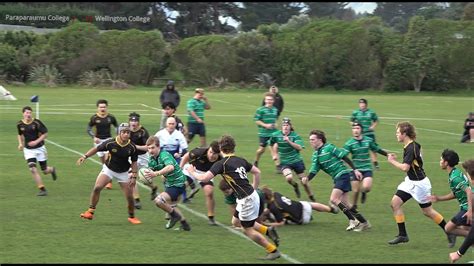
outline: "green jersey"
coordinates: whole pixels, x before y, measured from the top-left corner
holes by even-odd
[[[280,159],[280,164],[285,165],[292,164],[303,160],[302,155],[301,157],[300,152],[290,145],[288,142],[284,141],[284,135],[280,129],[272,134],[270,141],[272,147],[276,142],[278,145],[278,152]],[[299,145],[304,149],[304,145],[303,141],[299,135],[293,131],[291,131],[288,136],[289,140]]]
[[[336,181],[342,174],[350,173],[353,169],[348,169],[345,165],[342,159],[345,155],[345,151],[342,149],[338,149],[334,144],[326,143],[313,153],[311,160],[312,164],[309,172],[313,174],[317,174],[321,169],[332,177],[333,181]]]
[[[278,116],[278,112],[277,108],[273,106],[270,108],[263,106],[262,106],[257,109],[254,117],[254,121],[259,121],[259,120],[266,124],[275,124]],[[271,137],[273,132],[275,132],[277,129],[274,128],[270,129],[265,128],[259,125],[258,126],[258,135],[261,137]]]
[[[369,150],[376,152],[382,152],[382,149],[374,142],[372,138],[365,136],[364,135],[360,141],[354,138],[349,139],[345,144],[343,148],[345,156],[351,153],[352,157],[351,158],[357,170],[362,171],[372,171],[372,165]]]
[[[456,168],[454,168],[449,174],[449,179],[448,179],[451,191],[455,196],[458,201],[461,208],[463,210],[467,211],[468,209],[468,200],[467,195],[465,191],[465,189],[470,187],[469,181],[462,171]]]
[[[196,119],[191,115],[191,112],[194,111],[197,116],[201,119],[204,120],[204,112],[206,104],[203,100],[200,100],[193,98],[189,100],[188,100],[187,104],[188,120],[189,123],[197,123]]]
[[[173,156],[168,152],[164,150],[161,150],[157,157],[150,156],[148,166],[150,168],[154,171],[158,171],[164,168],[169,165],[174,165],[174,170],[164,175],[165,177],[165,187],[172,187],[170,186],[179,187],[184,187],[186,178],[178,164]]]
[[[372,124],[372,122],[374,122],[378,121],[378,117],[374,111],[370,109],[365,109],[367,110],[363,111],[359,109],[352,112],[351,119],[350,117],[351,122],[356,122],[360,123],[362,127],[362,131],[363,135],[373,135],[373,130],[368,129]]]

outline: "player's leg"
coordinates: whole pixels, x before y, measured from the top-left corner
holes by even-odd
[[[391,203],[392,212],[398,227],[398,235],[392,240],[387,243],[391,244],[397,244],[409,241],[405,225],[405,216],[402,207],[404,203],[412,197],[409,193],[401,190],[398,190],[392,198]],[[400,187],[403,183],[399,187]]]
[[[297,198],[301,198],[301,192],[300,192],[298,183],[293,180],[293,176],[291,168],[289,165],[283,165],[282,168],[282,172],[284,177],[288,184],[290,184],[293,188]]]
[[[128,173],[119,173],[123,175],[119,178],[117,178],[119,186],[121,187],[122,192],[123,192],[127,202],[128,214],[128,221],[133,224],[141,224],[141,221],[137,218],[136,218],[134,213],[135,209],[135,203],[133,195],[133,191],[135,187],[136,186],[130,187],[130,185],[128,179]]]
[[[215,201],[213,191],[214,191],[214,187],[212,183],[213,182],[211,182],[204,185],[203,188],[207,210],[208,220],[209,225],[217,225],[214,219],[215,213]]]
[[[100,193],[107,183],[109,183],[112,177],[111,171],[107,168],[102,170],[97,177],[96,180],[95,184],[90,196],[90,202],[89,209],[80,215],[82,218],[91,220],[92,219],[95,212],[95,210],[100,198]]]

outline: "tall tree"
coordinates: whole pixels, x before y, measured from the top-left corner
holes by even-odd
[[[423,80],[436,68],[436,63],[433,48],[432,39],[425,19],[420,16],[415,16],[410,19],[408,32],[405,37],[403,51],[404,58],[406,59],[407,65],[407,74],[414,88],[415,92],[420,92]]]
[[[240,11],[241,30],[245,31],[249,31],[256,28],[262,24],[270,24],[274,23],[283,24],[287,22],[293,15],[298,15],[303,7],[300,3],[294,2],[244,2],[244,7]]]
[[[405,33],[408,26],[408,22],[411,17],[417,14],[421,8],[431,6],[435,4],[432,2],[376,2],[377,6],[374,12],[374,16],[380,16],[386,24],[399,30]]]
[[[238,20],[238,10],[239,8],[237,4],[233,2],[168,2],[167,5],[172,10],[178,12],[175,26],[177,34],[181,37],[189,37],[199,35],[214,33],[224,33],[230,30],[227,24],[220,21],[220,17],[231,17]]]
[[[315,17],[322,18],[320,17],[338,18],[342,18],[345,14],[344,10],[349,3],[350,2],[303,2],[307,5],[308,9],[305,13],[309,15],[311,17]]]

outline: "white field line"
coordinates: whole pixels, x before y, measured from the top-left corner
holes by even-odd
[[[219,225],[218,226],[222,227],[232,233],[248,240],[252,243],[260,247],[260,246],[241,232],[236,230],[229,226],[227,226],[217,221],[215,222]],[[183,204],[182,204],[178,207],[191,213],[196,216],[205,219],[203,220],[207,220],[207,216],[188,207]],[[84,154],[80,152],[69,148],[57,143],[50,140],[46,139],[46,142],[50,143],[56,146],[65,150],[79,155],[83,155]],[[303,263],[285,254],[281,253],[282,257],[283,258],[289,262],[296,264],[303,264]],[[97,164],[102,165],[102,163],[97,160],[93,158],[88,159]],[[137,184],[149,191],[150,191],[150,188],[138,182]]]
[[[446,134],[461,137],[462,134],[460,133],[456,133],[444,131],[437,130],[424,128],[418,127],[414,127],[417,129],[429,131],[433,132]],[[395,124],[387,123],[383,122],[380,124],[395,126]]]

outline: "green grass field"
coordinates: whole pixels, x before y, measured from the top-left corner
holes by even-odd
[[[100,167],[95,156],[80,167],[75,165],[76,159],[93,145],[86,131],[88,119],[96,112],[95,101],[102,97],[109,101],[109,111],[117,117],[119,122],[126,121],[129,113],[135,111],[142,115],[142,124],[153,134],[158,130],[160,118],[159,96],[161,88],[142,88],[125,90],[73,88],[7,87],[19,101],[0,101],[0,176],[1,236],[0,263],[263,263],[256,259],[265,255],[265,251],[229,228],[231,217],[221,192],[216,190],[216,219],[222,226],[212,227],[207,224],[203,193],[199,192],[193,202],[181,208],[193,230],[188,232],[165,229],[164,213],[149,201],[149,192],[141,187],[143,208],[135,212],[144,224],[132,225],[127,222],[126,202],[115,182],[113,189],[102,192],[94,220],[85,222],[78,215],[88,208],[89,196]],[[474,144],[459,144],[466,113],[474,110],[474,99],[473,95],[393,94],[354,92],[289,92],[282,90],[286,106],[282,115],[290,117],[296,130],[305,140],[306,150],[302,153],[308,169],[312,152],[308,139],[310,129],[322,129],[327,133],[329,141],[340,147],[351,136],[348,117],[354,109],[358,108],[357,99],[367,97],[370,107],[377,112],[380,122],[376,130],[377,141],[382,148],[398,152],[400,158],[403,147],[395,138],[395,123],[408,119],[417,126],[418,140],[423,146],[425,166],[435,194],[448,194],[447,173],[439,169],[439,157],[444,148],[452,148],[458,152],[462,160],[474,157]],[[459,247],[463,239],[459,237],[455,248],[448,249],[445,235],[437,225],[423,215],[413,199],[404,206],[410,243],[393,246],[387,244],[398,232],[390,207],[390,199],[405,175],[387,163],[385,157],[379,155],[381,169],[375,172],[373,191],[368,194],[367,203],[358,207],[373,226],[368,232],[346,232],[347,220],[343,214],[314,213],[314,219],[310,224],[302,226],[286,226],[278,229],[281,239],[280,250],[284,255],[281,259],[267,263],[447,263],[449,253]],[[252,116],[262,100],[263,90],[236,91],[210,91],[206,92],[213,108],[205,113],[208,142],[227,132],[237,140],[237,154],[253,162],[257,145],[257,129]],[[35,94],[40,95],[40,118],[49,129],[47,148],[49,154],[48,165],[57,166],[59,179],[53,183],[50,176],[42,176],[49,193],[48,197],[36,197],[37,190],[21,153],[17,149],[16,122],[21,119],[21,108],[26,105],[35,106],[28,100]],[[261,185],[267,185],[287,196],[294,199],[294,192],[281,175],[275,174],[273,162],[267,149],[260,162],[262,173]],[[318,201],[327,204],[333,181],[321,171],[310,184]],[[456,201],[435,203],[435,207],[448,221],[458,210]],[[186,122],[185,103],[192,95],[191,90],[180,90],[182,101],[177,113]],[[459,262],[474,261],[474,252],[472,248]],[[189,147],[195,148],[199,142],[196,137]]]

